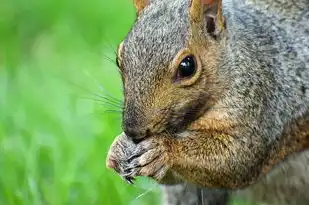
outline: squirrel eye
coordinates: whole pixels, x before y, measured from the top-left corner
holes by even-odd
[[[190,55],[191,56],[186,56],[181,62],[178,67],[177,77],[178,79],[191,77],[196,71],[196,62],[194,56]]]

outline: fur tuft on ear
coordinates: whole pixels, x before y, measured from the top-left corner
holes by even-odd
[[[150,0],[134,0],[134,5],[137,11],[137,13],[139,13],[148,5],[149,1]]]
[[[207,32],[216,35],[223,31],[225,26],[224,17],[222,13],[222,0],[191,0],[190,15],[191,24],[195,24],[206,23]]]

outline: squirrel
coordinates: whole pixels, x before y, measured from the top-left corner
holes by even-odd
[[[235,195],[256,190],[266,190],[261,196],[265,198],[274,183],[292,190],[303,184],[303,190],[308,190],[309,182],[301,171],[308,171],[309,123],[309,5],[306,0],[293,1],[282,0],[134,0],[138,18],[123,42],[119,45],[116,59],[122,78],[124,91],[123,132],[113,143],[107,157],[107,167],[114,169],[123,177],[129,181],[137,176],[151,177],[168,189],[177,184],[183,185],[192,184],[210,193],[220,189],[224,196],[226,191]],[[304,193],[299,200],[309,203],[308,197]],[[280,184],[275,182],[282,178],[289,182]],[[267,203],[276,204],[276,199],[269,199]]]

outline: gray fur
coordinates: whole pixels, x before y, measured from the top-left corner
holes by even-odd
[[[309,150],[300,154],[293,156],[288,160],[280,164],[280,166],[278,167],[256,184],[244,190],[236,191],[233,196],[251,204],[281,205],[302,205],[309,204]]]
[[[214,190],[202,189],[202,193],[197,187],[191,184],[179,184],[181,185],[168,186],[164,186],[162,187],[163,197],[163,205],[198,205],[204,203],[203,205],[226,205],[228,201],[229,197],[227,192],[222,190]],[[198,197],[198,192],[200,192],[200,197]],[[199,199],[201,201],[198,203]],[[203,198],[203,200],[200,199]]]

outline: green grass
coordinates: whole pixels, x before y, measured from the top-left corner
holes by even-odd
[[[126,0],[109,1],[101,0],[80,1],[62,0],[29,0],[25,1],[9,0],[1,0],[0,17],[0,199],[0,205],[38,205],[43,204],[60,205],[64,204],[85,205],[158,204],[157,191],[148,193],[138,199],[134,199],[151,188],[151,184],[140,183],[134,187],[127,185],[113,172],[105,168],[105,159],[108,148],[114,137],[120,133],[120,115],[116,113],[103,113],[107,109],[114,109],[99,101],[94,95],[106,95],[101,87],[121,99],[121,82],[115,65],[106,59],[106,55],[114,59],[114,52],[117,45],[127,33],[134,20],[135,14],[131,2]]]

